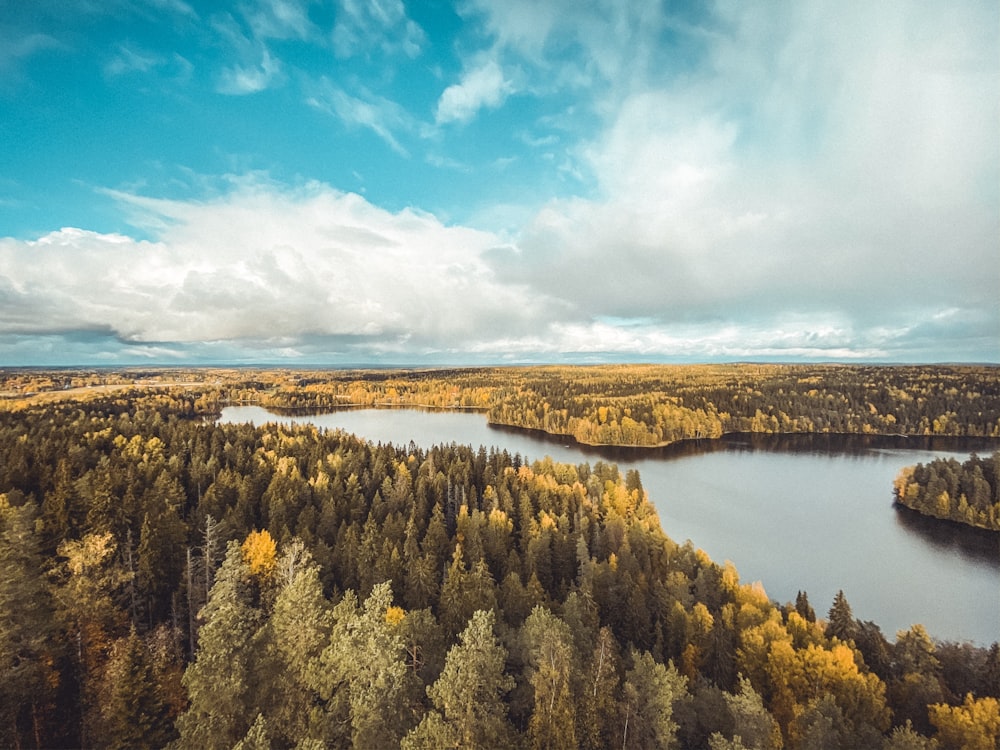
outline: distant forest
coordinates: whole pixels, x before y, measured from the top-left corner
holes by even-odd
[[[1000,366],[881,366],[728,364],[724,365],[617,365],[578,367],[475,368],[440,370],[326,370],[306,372],[277,369],[201,369],[54,371],[0,370],[0,408],[57,399],[69,389],[74,397],[96,394],[100,389],[179,384],[204,391],[198,409],[217,410],[224,404],[249,403],[284,411],[317,411],[360,406],[470,409],[484,412],[492,423],[570,437],[585,445],[658,446],[689,439],[715,438],[727,433],[818,433],[1000,437]]]
[[[60,372],[6,371],[0,421],[0,747],[186,748],[657,748],[979,748],[995,750],[1000,732],[1000,647],[934,641],[919,624],[888,639],[876,624],[856,619],[842,593],[818,615],[806,593],[781,604],[691,546],[665,536],[638,475],[605,463],[570,466],[464,446],[375,446],[340,432],[304,427],[224,425],[212,419],[222,404],[245,401],[287,408],[324,408],[349,401],[484,409],[534,401],[549,387],[540,416],[591,399],[596,419],[620,425],[642,398],[640,379],[600,401],[595,390],[616,368],[579,370],[580,387],[556,396],[561,369],[461,372],[448,390],[443,373],[301,374],[267,371]],[[828,368],[834,381],[792,384],[825,368],[696,368],[692,380],[735,377],[760,413],[815,419],[753,394],[785,392],[793,403],[841,403],[843,425],[855,414],[959,434],[993,434],[997,428],[996,379],[988,368]],[[884,401],[875,391],[891,381],[906,392]],[[690,409],[697,388],[692,384],[674,406]],[[711,403],[741,401],[721,387]]]
[[[1000,531],[1000,450],[985,459],[975,454],[962,464],[953,458],[941,459],[905,468],[895,480],[894,489],[897,502],[911,509],[933,517],[957,522],[992,531]]]

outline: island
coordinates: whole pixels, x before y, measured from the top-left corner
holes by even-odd
[[[961,463],[955,459],[937,459],[928,463],[905,467],[894,481],[894,498],[899,505],[928,516],[1000,533],[1000,450],[990,456],[984,458],[974,454],[966,461]]]

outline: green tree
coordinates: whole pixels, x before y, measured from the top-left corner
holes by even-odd
[[[111,750],[124,750],[128,748],[162,748],[174,737],[171,709],[161,689],[154,667],[154,658],[143,639],[139,637],[133,627],[128,636],[119,639],[112,645],[99,692],[100,729],[96,744]]]
[[[323,594],[319,567],[300,541],[295,540],[285,549],[277,563],[278,590],[270,620],[258,639],[264,645],[261,657],[270,676],[262,687],[269,735],[276,741],[290,745],[307,737],[319,740],[322,736],[321,703],[317,684],[320,656],[330,640],[332,617],[328,603]]]
[[[36,747],[42,742],[42,728],[39,723],[39,710],[49,699],[55,679],[53,667],[51,638],[54,630],[54,614],[53,603],[41,571],[40,540],[34,530],[38,508],[32,502],[12,508],[6,495],[0,495],[0,745],[8,747],[20,746],[23,728],[30,724]]]
[[[234,745],[233,750],[271,750],[272,746],[267,727],[267,722],[263,714],[258,713],[255,720],[248,730],[246,734],[239,742]]]
[[[381,748],[397,745],[411,724],[404,698],[407,692],[407,680],[412,678],[405,661],[405,643],[397,623],[389,614],[392,603],[392,591],[388,581],[376,585],[363,605],[359,606],[353,592],[348,592],[333,611],[333,626],[328,646],[322,652],[320,662],[324,675],[320,680],[322,698],[346,700],[351,727],[351,745],[356,748]]]
[[[618,707],[619,679],[618,672],[620,661],[619,646],[610,628],[605,625],[599,632],[589,661],[585,670],[579,697],[578,712],[579,739],[581,747],[587,750],[597,750],[617,744],[620,737],[617,711]]]
[[[838,590],[828,614],[828,622],[825,635],[829,638],[836,638],[846,643],[853,641],[856,631],[856,622],[843,590]]]
[[[180,734],[179,746],[227,750],[243,738],[257,712],[254,699],[256,691],[254,668],[258,658],[255,637],[263,621],[263,613],[254,606],[252,574],[239,543],[230,541],[225,559],[217,574],[208,603],[201,613],[204,623],[199,633],[199,644],[195,659],[187,668],[183,680],[191,702],[187,711],[178,718],[177,727]]]
[[[908,721],[905,725],[895,727],[891,734],[886,740],[883,746],[883,750],[936,750],[939,746],[936,740],[926,737],[915,730]]]
[[[173,606],[172,595],[180,580],[184,565],[184,553],[187,529],[180,515],[185,503],[184,491],[179,482],[164,469],[157,477],[145,500],[146,511],[143,518],[137,552],[138,563],[137,568],[139,586],[149,599],[149,613],[152,621],[159,622],[166,618]]]
[[[527,676],[533,692],[533,707],[528,727],[528,738],[531,747],[536,749],[577,748],[575,727],[574,702],[571,687],[571,678],[574,672],[573,637],[568,625],[544,607],[536,606],[522,626],[521,635],[527,655]]]
[[[407,739],[407,747],[426,747],[431,736],[446,742],[458,738],[454,746],[483,750],[508,746],[513,738],[513,729],[507,720],[507,707],[503,697],[514,687],[514,680],[503,672],[507,653],[493,633],[495,617],[492,611],[479,610],[473,614],[467,626],[459,636],[459,642],[448,651],[441,677],[426,690],[437,711],[428,713]]]
[[[735,694],[726,694],[725,700],[733,721],[733,737],[740,740],[746,747],[758,750],[780,750],[783,744],[780,729],[777,723],[765,707],[762,698],[754,689],[749,680],[739,677],[739,691]]]
[[[633,667],[626,674],[624,686],[623,710],[625,715],[622,742],[623,747],[649,748],[654,747],[667,748],[674,742],[678,726],[673,717],[674,702],[687,697],[687,679],[674,668],[673,664],[665,665],[655,661],[650,652],[632,653]]]
[[[122,597],[123,587],[130,577],[116,561],[114,540],[109,532],[98,534],[87,534],[82,539],[65,541],[57,549],[62,561],[55,572],[55,597],[70,641],[80,686],[81,720],[80,741],[85,747],[100,739],[93,735],[100,723],[98,694],[105,664],[112,643],[126,632],[126,615],[117,603]]]

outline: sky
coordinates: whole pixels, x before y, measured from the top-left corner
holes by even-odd
[[[650,361],[1000,362],[1000,7],[994,0],[950,2],[657,2],[653,0],[235,0],[36,0],[0,3],[0,366],[167,364],[408,365]]]

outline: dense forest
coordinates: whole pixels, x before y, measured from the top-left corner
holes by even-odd
[[[512,747],[549,748],[996,748],[1000,730],[1000,648],[934,641],[919,624],[888,639],[875,623],[858,621],[841,593],[819,617],[805,592],[786,604],[771,601],[760,587],[741,583],[736,570],[666,536],[635,472],[621,476],[613,464],[567,466],[469,446],[373,446],[336,430],[215,424],[214,411],[238,390],[216,374],[175,373],[160,382],[62,384],[36,402],[23,391],[0,414],[0,746],[132,748]],[[310,384],[287,387],[271,382],[239,385],[240,392],[281,401]],[[498,387],[490,374],[472,373],[451,395],[476,394],[471,382],[480,377],[486,402]],[[947,373],[920,395],[926,412]],[[398,387],[372,378],[365,392]]]
[[[926,464],[919,464],[903,469],[895,480],[894,491],[897,503],[932,517],[953,521],[988,530],[1000,532],[1000,451],[995,451],[988,459],[973,455],[962,464],[954,459],[936,459]]]
[[[13,406],[42,398],[57,399],[62,393],[83,394],[104,388],[123,389],[132,384],[147,387],[181,384],[191,388],[203,387],[216,404],[252,403],[278,410],[315,411],[357,406],[412,406],[483,411],[491,422],[570,437],[581,443],[594,445],[659,446],[686,439],[716,438],[726,433],[831,433],[1000,437],[1000,368],[993,366],[728,365],[547,367],[361,371],[197,370],[46,372],[26,370],[0,372],[0,394]]]

